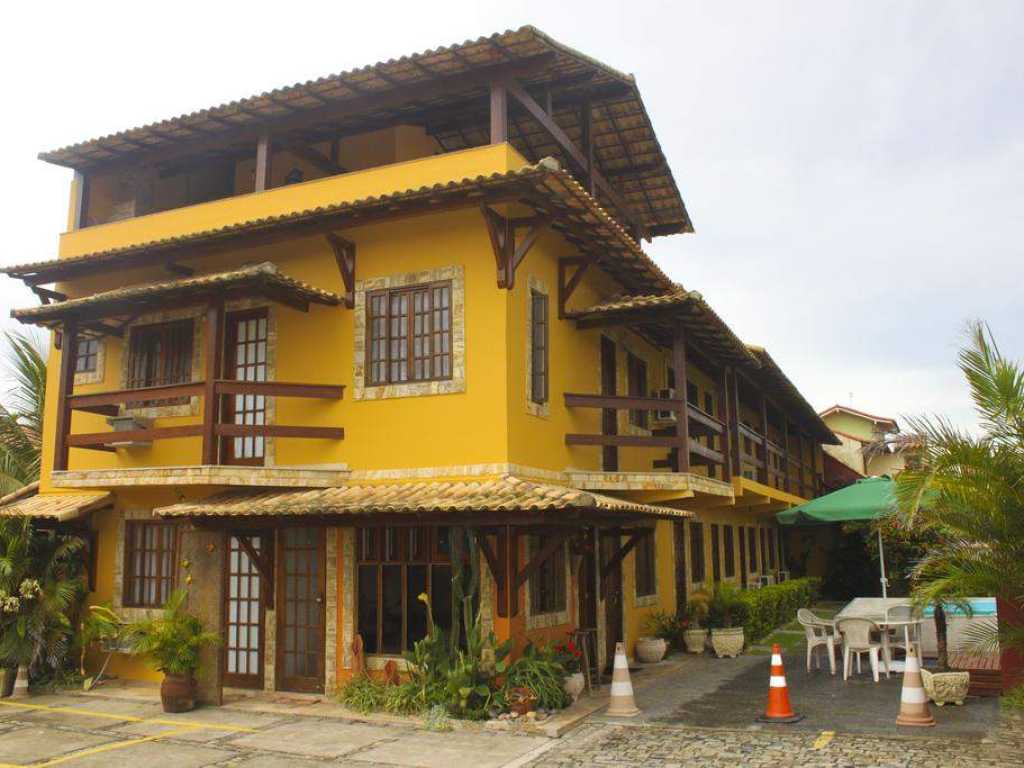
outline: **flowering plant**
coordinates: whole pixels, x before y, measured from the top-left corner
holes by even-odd
[[[581,671],[582,652],[571,638],[562,643],[554,644],[553,650],[557,656],[558,661],[568,673],[573,673]]]

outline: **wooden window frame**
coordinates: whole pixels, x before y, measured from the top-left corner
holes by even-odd
[[[657,590],[656,549],[655,532],[651,531],[649,535],[641,537],[634,548],[634,569],[636,598],[642,598],[656,596]]]
[[[98,369],[101,340],[91,337],[78,338],[75,357],[75,374],[84,374],[95,373]],[[87,367],[82,367],[82,360],[92,363]],[[83,356],[83,345],[87,350]],[[87,351],[91,345],[92,351]]]
[[[626,354],[627,394],[631,397],[648,397],[648,375],[647,363],[637,355],[627,349]],[[649,426],[649,412],[645,409],[634,409],[629,411],[629,423],[633,426],[645,429]]]
[[[125,388],[132,389],[188,383],[192,380],[192,367],[194,352],[195,317],[163,322],[132,326],[127,345],[127,372]],[[156,339],[156,334],[163,334],[165,341],[176,328],[181,330],[181,346],[174,351],[180,356],[176,362],[168,359],[171,353],[163,350],[156,364],[160,372],[150,372],[150,358],[153,354],[151,350],[145,350],[145,359],[141,364],[147,369],[140,377],[135,371],[140,364],[139,355],[144,353],[139,349],[143,344],[141,338]],[[129,407],[164,405],[179,405],[189,402],[188,396],[155,401],[146,401],[142,403],[128,403]]]
[[[452,380],[455,366],[454,333],[453,280],[436,281],[368,291],[365,297],[365,343],[366,357],[364,385],[370,387]],[[404,338],[406,373],[405,379],[393,375],[392,366],[403,358],[392,358],[391,351],[393,345],[392,332],[393,319],[392,306],[393,299],[408,296],[405,334]],[[447,289],[447,309],[434,310],[434,294],[437,289]],[[432,376],[415,377],[415,366],[418,361],[429,361]],[[435,330],[435,318],[438,312],[447,313],[447,329]],[[424,339],[429,345],[429,352],[416,356],[416,339]],[[413,311],[417,293],[421,293],[426,297],[422,312]],[[444,357],[448,357],[448,374],[434,375]],[[383,338],[375,338],[375,321],[383,317]],[[446,336],[448,352],[435,352],[435,344]],[[424,326],[419,334],[414,331],[417,314],[424,316]],[[383,341],[384,357],[375,357],[377,341]],[[383,315],[374,311],[374,301],[383,299]],[[382,366],[383,378],[376,378],[377,366]]]
[[[531,292],[530,311],[531,315],[530,338],[531,371],[530,384],[530,398],[533,403],[543,405],[548,402],[550,394],[550,373],[549,369],[550,355],[550,329],[549,296],[535,289]]]
[[[418,595],[409,595],[408,590],[408,566],[424,566],[426,574],[426,592],[433,596],[434,566],[450,566],[451,561],[448,554],[440,545],[438,539],[439,531],[448,530],[443,526],[424,526],[420,527],[370,527],[356,528],[355,557],[355,623],[357,631],[367,639],[359,623],[360,573],[363,567],[373,567],[376,580],[376,622],[374,643],[366,642],[366,648],[376,648],[367,653],[377,656],[398,656],[411,649],[406,647],[408,638],[409,609],[417,603]],[[399,651],[385,651],[383,632],[383,593],[384,567],[400,566],[402,605],[401,647]],[[417,552],[410,552],[413,531],[424,537],[419,543],[422,548]],[[390,535],[396,536],[398,548],[393,552],[387,548]],[[364,544],[368,535],[376,537],[372,545],[373,551],[367,552]]]
[[[176,523],[150,520],[127,520],[124,529],[124,553],[122,589],[122,606],[134,608],[162,608],[176,586],[179,527]],[[142,576],[141,599],[137,600],[133,597],[135,583],[137,579],[135,571],[136,530],[150,528],[170,530],[170,575]],[[157,534],[157,546],[153,549],[144,552],[152,552],[158,563],[168,551],[163,545],[163,537]],[[147,591],[146,585],[151,579],[157,582],[155,597],[153,602],[147,602],[144,597]]]
[[[721,526],[713,522],[710,526],[710,532],[712,576],[713,583],[718,583],[722,581],[721,553],[720,554],[721,540]]]
[[[267,306],[227,313],[225,319],[223,378],[232,380],[245,381],[247,379],[237,379],[238,326],[241,322],[265,320],[266,335],[262,341],[264,345],[264,359],[262,364],[265,369],[264,379],[256,381],[269,381],[270,371],[270,315]],[[268,437],[227,437],[222,440],[222,463],[229,465],[263,466],[268,452]],[[246,409],[243,413],[262,413],[262,423],[266,425],[269,408],[266,396],[258,395],[227,395],[222,402],[222,423],[234,425],[236,416],[235,404],[238,398],[253,398],[253,402],[261,404],[262,408],[254,408],[250,411]],[[235,452],[236,443],[245,446],[245,441],[251,441],[254,455],[259,445],[259,455],[248,457],[236,457]],[[246,340],[245,344],[253,343]]]
[[[707,576],[706,559],[704,545],[704,524],[699,521],[689,521],[690,571],[691,583],[705,583]],[[695,536],[695,531],[700,534]],[[699,547],[697,544],[699,539]]]
[[[724,566],[723,572],[726,579],[734,578],[736,574],[735,527],[731,525],[724,525],[723,530]],[[740,535],[743,534],[741,529]]]
[[[527,582],[530,596],[529,611],[532,616],[564,613],[568,610],[568,587],[566,583],[566,545],[557,548],[530,576]],[[531,535],[527,537],[527,558],[530,562],[539,554],[545,543],[540,536]]]
[[[758,573],[757,540],[757,527],[749,526],[747,530],[748,564],[748,573]]]

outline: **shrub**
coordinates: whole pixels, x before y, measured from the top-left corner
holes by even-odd
[[[747,616],[742,620],[747,641],[754,642],[770,634],[775,628],[792,620],[799,608],[808,607],[818,600],[820,593],[820,580],[815,578],[803,578],[786,581],[779,584],[743,592],[739,600],[746,605]]]
[[[668,643],[670,648],[679,649],[684,648],[683,632],[687,622],[677,615],[664,611],[656,611],[648,616],[645,623],[645,629],[653,636],[664,640]]]
[[[173,592],[158,616],[133,623],[125,631],[134,653],[147,656],[156,669],[168,675],[193,675],[199,667],[201,649],[205,646],[220,644],[219,635],[204,630],[202,621],[186,609],[187,590],[179,589]]]
[[[708,605],[707,626],[712,629],[721,629],[746,626],[749,613],[749,609],[741,591],[731,584],[721,583],[715,586],[713,595]]]
[[[345,706],[355,711],[366,714],[378,711],[384,708],[386,687],[383,683],[373,680],[366,674],[355,677],[342,687],[338,693],[338,699]]]
[[[566,674],[564,667],[558,661],[557,654],[553,649],[535,646],[531,643],[526,647],[522,656],[511,664],[506,675],[504,689],[507,697],[509,691],[516,688],[526,688],[536,695],[538,706],[550,710],[563,708],[568,704],[569,698],[563,685]]]

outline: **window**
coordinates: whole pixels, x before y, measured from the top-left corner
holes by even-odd
[[[530,613],[534,615],[566,611],[566,596],[565,547],[561,545],[529,578],[530,598]],[[538,555],[545,545],[544,539],[538,536],[530,536],[528,540],[528,556],[531,561]]]
[[[757,553],[756,528],[747,528],[748,540],[749,572],[757,572]]]
[[[75,373],[91,373],[97,371],[100,340],[93,338],[83,338],[78,340],[75,364]]]
[[[636,546],[634,559],[636,587],[636,597],[642,597],[654,595],[657,591],[655,559],[655,535],[653,529],[649,534],[640,538]]]
[[[687,381],[686,388],[686,394],[687,402],[691,405],[698,406],[699,402],[699,393],[697,385],[690,381]]]
[[[768,553],[770,566],[772,569],[776,569],[776,530],[772,529],[768,531]]]
[[[735,577],[735,553],[734,530],[733,526],[727,525],[723,529],[724,537],[724,571],[726,579]]]
[[[705,560],[703,530],[703,524],[699,522],[689,522],[690,542],[691,580],[694,583],[702,583],[705,579]]]
[[[760,547],[760,560],[762,567],[762,571],[766,572],[769,570],[766,549],[766,531],[763,527],[759,529]]]
[[[172,523],[141,521],[128,521],[125,525],[125,556],[122,604],[131,607],[162,607],[169,597],[174,586],[177,542],[177,527]]]
[[[627,352],[627,385],[628,395],[632,397],[648,397],[647,380],[647,368],[646,363],[634,354]],[[634,409],[629,412],[629,423],[646,429],[648,422],[648,411],[644,409]]]
[[[267,356],[268,332],[268,317],[266,308],[230,314],[227,322],[225,376],[234,380],[262,382],[267,380],[268,369]],[[226,398],[226,422],[238,425],[262,425],[266,423],[266,399],[263,395],[237,394]],[[228,437],[224,442],[226,463],[254,465],[263,465],[265,450],[265,440],[263,436]]]
[[[447,379],[452,377],[452,328],[451,281],[371,292],[367,296],[367,346],[368,350],[367,385],[377,385]]]
[[[714,416],[715,414],[715,406],[714,399],[713,395],[709,392],[705,392],[704,399],[704,403],[703,410],[708,414]]]
[[[713,581],[717,583],[721,581],[721,569],[719,545],[720,543],[720,526],[716,524],[711,524],[710,530],[712,561],[712,567]]]
[[[530,342],[531,358],[531,399],[533,403],[542,404],[547,402],[549,397],[548,308],[548,297],[536,291],[531,291],[531,338]]]
[[[127,388],[132,389],[185,383],[191,381],[193,348],[193,321],[189,319],[180,321],[135,327],[131,329],[129,352]],[[177,404],[189,401],[187,397],[150,402],[146,405]]]
[[[451,609],[451,567],[448,552],[448,528],[419,527],[415,528],[364,528],[357,531],[358,630],[367,653],[398,654],[412,648],[413,644],[427,635],[427,606],[417,597],[424,592],[430,596],[432,612],[436,625],[446,630],[450,625]]]

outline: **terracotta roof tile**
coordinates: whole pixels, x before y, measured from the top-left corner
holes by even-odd
[[[66,522],[80,518],[89,512],[107,505],[111,499],[110,492],[88,493],[58,493],[38,494],[38,482],[0,498],[0,516],[11,516],[39,518],[60,522]]]

